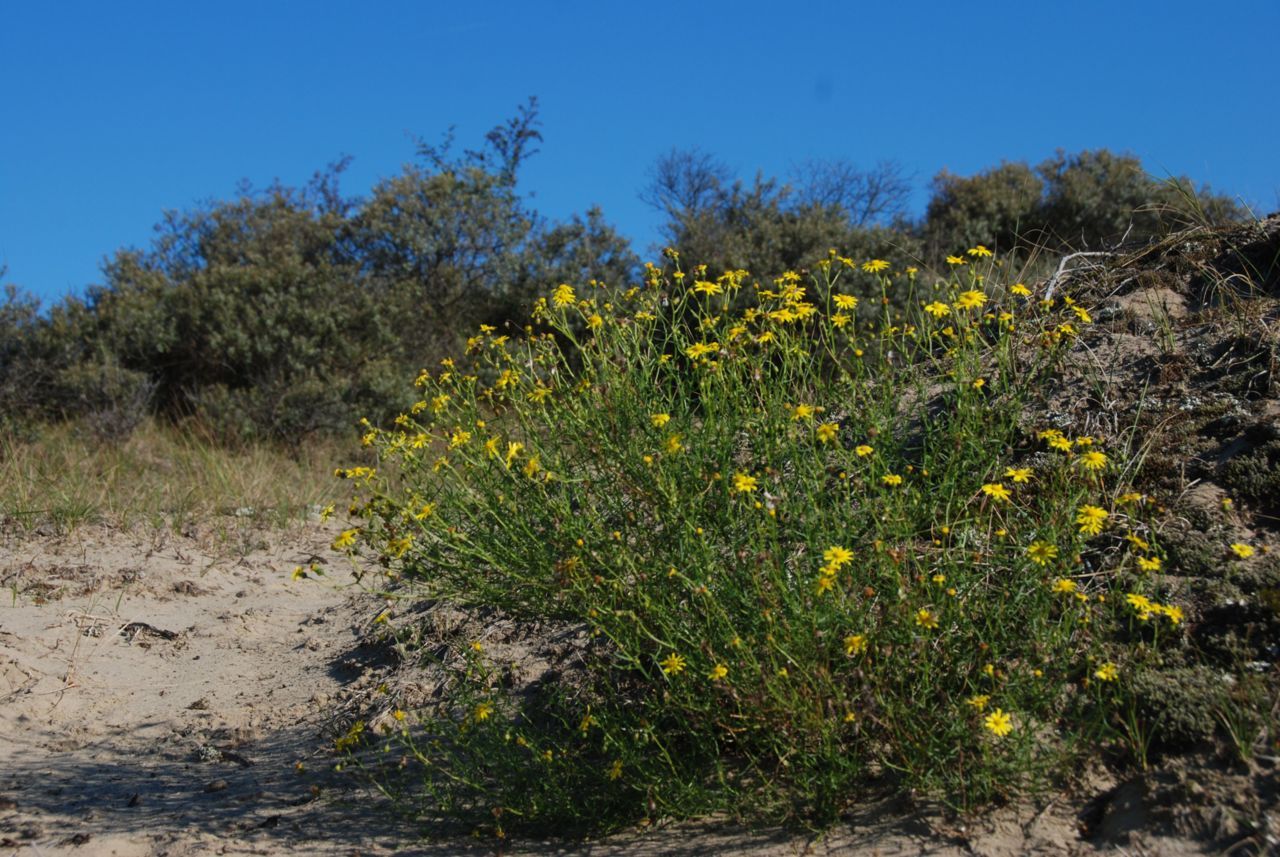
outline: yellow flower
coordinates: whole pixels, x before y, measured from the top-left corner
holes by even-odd
[[[687,662],[682,656],[676,653],[670,653],[660,664],[663,674],[672,675],[678,674],[686,668]]]
[[[971,257],[990,257],[993,255],[991,251],[983,245],[980,244],[966,251]]]
[[[1031,294],[1030,290],[1022,283],[1016,283],[1009,289],[1012,294],[1024,297],[1029,297]]]
[[[1071,310],[1075,313],[1081,323],[1088,324],[1092,322],[1092,318],[1085,308],[1077,305],[1071,306]]]
[[[1067,438],[1060,436],[1049,438],[1048,442],[1050,447],[1059,451],[1067,453],[1071,452],[1072,448],[1072,442]]]
[[[1173,605],[1162,605],[1160,610],[1170,621],[1174,625],[1180,624],[1184,618],[1184,614],[1181,608]]]
[[[845,647],[846,655],[850,657],[864,653],[867,648],[867,640],[865,636],[861,634],[853,634],[845,637],[843,642]]]
[[[853,310],[858,305],[858,298],[853,296],[838,294],[833,297],[833,301],[838,308],[845,310]]]
[[[874,259],[863,263],[861,267],[864,272],[877,273],[888,268],[889,264],[886,260]]]
[[[685,354],[691,359],[696,360],[706,355],[718,351],[720,347],[718,342],[712,342],[710,343],[698,343],[689,347],[685,350]]]
[[[1105,454],[1095,450],[1084,453],[1079,460],[1080,464],[1087,469],[1096,471],[1105,467],[1107,463],[1107,458]]]
[[[833,326],[840,328],[847,326],[851,322],[851,317],[846,313],[835,313],[830,319]]]
[[[486,702],[482,702],[475,707],[473,711],[473,718],[478,722],[487,720],[492,714],[494,709],[492,705]]]
[[[857,456],[862,457],[869,456],[874,451],[872,446],[864,444],[856,446],[854,451]]]
[[[733,476],[733,487],[735,492],[740,493],[747,493],[754,492],[758,486],[757,478],[745,473],[739,472]]]
[[[924,306],[924,309],[935,317],[940,318],[945,316],[950,313],[950,307],[946,304],[939,301],[935,301]]]
[[[1097,535],[1102,531],[1103,525],[1108,516],[1108,512],[1101,508],[1096,506],[1086,504],[1079,507],[1076,522],[1079,526],[1079,531],[1084,534],[1091,535]]]
[[[451,449],[456,449],[466,444],[471,439],[471,433],[456,427],[452,434],[449,445]]]
[[[1142,538],[1131,532],[1125,535],[1125,539],[1135,546],[1139,550],[1145,551],[1149,550],[1149,543]]]
[[[1011,718],[1001,708],[996,708],[984,719],[984,727],[998,737],[1003,737],[1009,734],[1013,728]]]
[[[1011,494],[1007,487],[1000,483],[989,483],[983,485],[981,490],[986,495],[999,502],[1010,502]]]
[[[838,424],[834,423],[821,423],[816,430],[816,436],[821,443],[829,443],[837,437],[838,433]]]
[[[1255,549],[1250,545],[1242,543],[1234,543],[1230,545],[1230,549],[1241,559],[1247,559],[1251,557],[1255,554]]]
[[[552,299],[554,304],[561,307],[571,305],[575,303],[576,299],[572,286],[565,284],[561,284],[555,289]]]
[[[723,293],[723,288],[718,282],[704,281],[697,281],[694,286],[694,290],[698,292],[709,296]]]
[[[505,463],[508,468],[525,448],[522,443],[513,441],[508,443],[508,447],[505,457]]]
[[[1031,480],[1033,472],[1031,468],[1014,468],[1010,467],[1005,471],[1004,475],[1016,483],[1026,483]]]
[[[902,476],[895,474],[887,474],[882,477],[882,481],[886,486],[895,487],[901,485],[903,481]]]
[[[299,565],[292,571],[291,579],[296,581],[307,577],[307,571],[304,567]]]
[[[962,257],[951,255],[946,257],[946,262],[951,265],[964,265],[968,262]]]
[[[964,309],[977,309],[984,305],[987,300],[987,296],[981,291],[976,289],[966,291],[959,296],[955,304],[957,308]]]
[[[348,548],[355,544],[358,529],[348,529],[340,533],[335,539],[332,545],[334,550],[343,550]]]
[[[792,421],[798,421],[811,418],[815,412],[814,406],[802,403],[791,407],[791,417]]]
[[[537,456],[531,456],[526,462],[523,468],[524,475],[528,478],[533,478],[539,471],[541,469],[540,462]]]
[[[920,608],[915,615],[915,623],[919,626],[931,630],[939,627],[939,623],[936,615],[926,608]]]
[[[1058,578],[1053,585],[1052,591],[1057,594],[1070,594],[1075,592],[1077,588],[1077,584],[1072,580],[1064,578]]]
[[[852,562],[853,554],[849,549],[839,546],[831,546],[824,551],[823,558],[827,564],[836,570]]]
[[[682,443],[682,435],[678,434],[673,434],[666,439],[665,446],[666,452],[671,455],[675,455],[682,451],[685,447]]]
[[[602,327],[604,323],[602,317],[598,314],[592,314],[587,318],[586,322],[589,328],[593,330],[597,330]]]
[[[968,698],[965,703],[980,712],[985,709],[986,706],[990,699],[989,695],[985,694],[978,694]]]
[[[1027,549],[1027,553],[1031,560],[1038,565],[1043,566],[1056,559],[1059,553],[1058,548],[1054,545],[1045,541],[1037,540],[1032,543]]]
[[[615,760],[610,766],[607,772],[608,780],[615,781],[622,777],[623,766],[621,760]]]
[[[1094,676],[1101,681],[1109,682],[1113,682],[1117,680],[1119,675],[1117,666],[1111,662],[1105,662],[1094,672]]]
[[[726,677],[728,673],[728,669],[726,665],[722,664],[716,664],[708,674],[708,678],[712,681],[718,681]]]
[[[670,415],[666,413],[655,413],[650,415],[651,424],[655,427],[660,428],[666,425],[671,419]]]
[[[1160,570],[1162,563],[1161,558],[1153,556],[1154,557],[1139,557],[1137,561],[1139,568],[1143,571],[1153,572]]]

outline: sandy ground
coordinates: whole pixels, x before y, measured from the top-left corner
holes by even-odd
[[[331,575],[323,581],[293,581],[291,570],[320,556],[341,570],[344,560],[327,553],[334,532],[312,525],[287,534],[248,530],[238,535],[140,533],[85,527],[68,536],[8,537],[0,551],[0,855],[409,854],[493,853],[492,843],[431,840],[429,831],[386,815],[382,800],[332,772],[330,719],[337,705],[376,673],[358,633],[379,612],[379,601]],[[966,854],[1089,853],[1166,854],[1198,852],[1192,842],[1144,834],[1141,799],[1125,803],[1122,789],[1097,812],[1090,839],[1083,838],[1080,805],[1067,800],[1004,810],[968,825],[890,806],[873,806],[822,838],[775,830],[747,830],[720,823],[685,824],[570,846],[547,843],[516,843],[516,853],[633,854]]]

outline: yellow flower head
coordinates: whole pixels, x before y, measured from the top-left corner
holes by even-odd
[[[1076,519],[1080,532],[1087,535],[1096,535],[1101,532],[1105,521],[1109,516],[1107,511],[1099,507],[1087,504],[1079,507]]]
[[[1064,578],[1060,578],[1055,581],[1052,591],[1058,594],[1070,594],[1075,592],[1077,588],[1077,584],[1072,580]]]
[[[1105,682],[1113,682],[1117,680],[1119,674],[1117,666],[1111,662],[1105,662],[1094,672],[1094,676],[1098,679]]]
[[[991,251],[983,245],[980,244],[966,251],[968,255],[976,258],[979,257],[990,257],[993,255]]]
[[[1015,468],[1011,467],[1006,469],[1004,475],[1015,483],[1026,483],[1031,480],[1033,473],[1032,468]]]
[[[857,307],[858,302],[858,298],[853,296],[838,294],[833,296],[833,301],[838,308],[844,310],[851,310]]]
[[[996,707],[984,720],[984,727],[989,731],[998,737],[1003,737],[1009,734],[1013,729],[1011,717],[1001,709]]]
[[[811,405],[802,403],[791,407],[791,417],[792,421],[798,421],[812,418],[815,412],[815,408]]]
[[[1143,571],[1152,572],[1159,571],[1162,565],[1162,561],[1160,557],[1156,556],[1150,557],[1139,557],[1137,561],[1139,568]]]
[[[934,301],[924,306],[924,309],[935,317],[940,318],[949,314],[951,310],[948,305],[939,301]]]
[[[843,642],[845,647],[846,655],[851,657],[857,655],[865,653],[867,646],[867,640],[865,636],[861,634],[853,634],[845,637]]]
[[[739,472],[733,476],[733,488],[736,493],[747,493],[754,492],[758,486],[757,478],[745,473]]]
[[[938,616],[926,608],[920,608],[915,615],[915,623],[919,626],[931,630],[939,627]]]
[[[871,273],[877,273],[888,268],[889,264],[886,260],[874,259],[863,263],[861,267],[863,271]]]
[[[1092,450],[1083,454],[1079,460],[1080,465],[1087,469],[1095,471],[1103,469],[1107,463],[1107,458],[1105,454],[1099,451]]]
[[[572,286],[565,284],[561,284],[555,289],[552,299],[554,304],[559,307],[569,306],[575,303],[576,297]]]
[[[694,286],[694,290],[698,292],[709,296],[721,294],[724,290],[722,285],[716,282],[706,281],[697,281]]]
[[[886,486],[895,487],[901,485],[903,481],[902,475],[892,474],[887,474],[882,477],[882,481]]]
[[[650,415],[650,419],[653,426],[659,428],[664,427],[671,419],[670,415],[666,413],[655,413]]]
[[[864,444],[860,444],[854,449],[855,454],[860,457],[865,457],[871,455],[874,450],[870,445]]]
[[[984,710],[990,699],[989,695],[985,694],[978,694],[968,698],[965,703],[978,711]]]
[[[973,289],[960,294],[955,304],[957,308],[966,310],[979,308],[985,304],[987,300],[987,296],[980,290]]]
[[[680,655],[673,652],[666,657],[660,664],[663,673],[667,675],[675,675],[680,673],[686,668],[687,664],[686,660]]]
[[[721,680],[727,676],[729,671],[726,665],[722,664],[716,664],[708,674],[708,678],[712,681],[717,681]]]
[[[853,558],[853,553],[849,549],[839,546],[831,546],[824,551],[823,556],[824,561],[831,567],[836,570],[852,562]]]
[[[1030,559],[1038,565],[1044,566],[1056,558],[1059,554],[1058,548],[1053,544],[1040,540],[1036,540],[1027,549],[1027,553]]]
[[[1251,557],[1255,554],[1255,549],[1250,545],[1243,543],[1234,543],[1230,545],[1231,551],[1235,553],[1240,559],[1247,559]]]
[[[839,428],[837,423],[823,423],[817,426],[816,433],[817,439],[822,443],[829,443],[837,437]]]
[[[1009,502],[1011,498],[1011,493],[1007,487],[1000,483],[989,483],[983,485],[981,490],[987,496],[998,502]]]

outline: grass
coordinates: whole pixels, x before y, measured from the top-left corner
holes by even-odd
[[[189,430],[148,422],[119,444],[102,443],[76,423],[43,426],[24,437],[0,436],[0,520],[23,533],[51,527],[62,533],[86,523],[99,523],[128,528],[136,526],[182,528],[194,523],[241,518],[270,526],[284,526],[304,519],[312,508],[332,504],[338,492],[331,462],[349,454],[352,444],[329,442],[309,445],[297,456],[264,444],[229,449]]]
[[[453,815],[501,837],[510,829],[596,832],[647,818],[720,812],[822,824],[870,793],[927,793],[963,809],[1036,790],[1106,741],[1145,761],[1149,739],[1126,682],[1182,633],[1182,609],[1166,601],[1145,498],[1122,481],[1138,455],[1124,437],[1071,437],[1055,426],[1026,423],[1032,392],[1056,370],[1091,313],[1068,296],[1039,301],[980,246],[956,257],[943,277],[830,254],[809,273],[787,272],[761,283],[742,273],[650,267],[643,285],[624,290],[563,285],[539,304],[525,338],[483,328],[469,343],[469,357],[419,376],[420,402],[385,431],[370,426],[364,440],[398,476],[384,481],[379,468],[351,467],[358,522],[336,545],[377,555],[389,582],[407,594],[585,630],[577,667],[533,688],[521,686],[477,639],[440,661],[449,674],[444,701],[416,711],[399,711],[384,748],[404,761],[386,787],[426,816]],[[377,739],[359,722],[338,744],[352,750]]]

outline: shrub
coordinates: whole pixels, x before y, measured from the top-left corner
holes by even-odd
[[[344,471],[360,485],[359,526],[343,534],[338,546],[366,545],[410,594],[583,630],[578,666],[521,689],[478,643],[458,646],[443,702],[402,717],[389,739],[419,778],[414,806],[509,826],[595,829],[650,816],[729,810],[776,817],[829,818],[868,791],[921,789],[967,806],[1044,782],[1047,771],[1111,730],[1115,683],[1178,626],[1180,611],[1141,595],[1107,599],[1110,581],[1080,572],[1143,507],[1113,484],[1125,448],[1020,424],[1027,398],[1090,315],[1080,305],[1035,301],[1025,287],[997,285],[985,248],[975,247],[949,281],[926,286],[914,271],[830,255],[808,280],[792,271],[761,285],[738,270],[711,279],[702,269],[649,270],[644,285],[620,293],[561,286],[536,307],[537,328],[521,342],[485,328],[469,342],[478,370],[464,373],[452,361],[418,378],[422,398],[392,426],[364,438],[398,474],[394,483],[366,467]],[[1108,637],[1119,626],[1147,641],[1135,652],[1109,648]],[[909,316],[896,318],[880,296],[898,287],[911,295]]]

